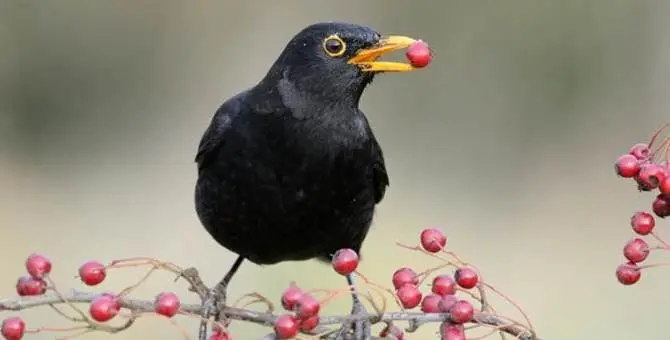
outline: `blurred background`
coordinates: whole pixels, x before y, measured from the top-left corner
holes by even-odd
[[[402,34],[426,40],[435,50],[434,62],[428,69],[410,74],[381,76],[367,91],[361,103],[385,152],[391,184],[363,250],[366,258],[359,268],[371,278],[389,285],[393,269],[407,264],[419,270],[436,264],[424,257],[398,250],[394,242],[415,243],[419,231],[426,226],[441,226],[449,236],[449,247],[478,266],[488,280],[522,306],[544,339],[665,339],[668,270],[646,271],[638,285],[623,288],[613,274],[622,259],[621,247],[632,235],[627,223],[634,210],[649,209],[652,194],[637,194],[634,184],[616,179],[612,163],[634,143],[647,140],[652,132],[669,119],[670,42],[668,38],[670,1],[571,0],[553,1],[451,1],[433,2],[337,0],[328,2],[144,1],[6,1],[0,2],[0,257],[6,262],[0,267],[0,296],[13,297],[15,278],[23,274],[23,260],[31,251],[43,252],[54,260],[54,277],[63,288],[83,288],[74,277],[78,265],[89,258],[103,261],[136,256],[149,256],[199,268],[209,285],[221,278],[235,256],[217,245],[199,224],[192,205],[196,169],[193,159],[201,135],[221,101],[258,82],[294,33],[315,21],[340,20],[366,24],[388,34]],[[228,290],[231,299],[255,290],[278,302],[280,293],[292,279],[307,288],[340,288],[346,282],[325,266],[311,261],[263,267],[245,263]],[[147,317],[116,337],[124,339],[180,339],[184,336],[163,319]],[[185,285],[164,274],[156,275],[133,295],[146,298],[166,289],[186,295]],[[30,326],[66,327],[70,324],[48,309],[23,313]],[[130,269],[113,272],[100,289],[113,290],[130,284],[145,271]],[[268,332],[261,328],[236,322],[230,327],[236,339],[255,339]],[[344,298],[326,309],[328,313],[348,313],[351,300]],[[426,326],[408,339],[432,339],[436,326]],[[181,326],[195,335],[196,321],[179,317]],[[512,308],[498,302],[499,309],[518,319]],[[108,334],[92,333],[84,339],[106,339]],[[43,333],[29,339],[52,339],[55,335]]]

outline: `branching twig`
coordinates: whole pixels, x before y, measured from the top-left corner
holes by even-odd
[[[18,299],[10,299],[0,300],[0,311],[18,311],[43,306],[68,303],[75,304],[90,303],[100,294],[73,290],[68,294],[61,295],[51,294],[35,297],[25,297]],[[373,323],[400,321],[420,321],[421,323],[442,322],[448,319],[448,313],[438,313],[428,314],[417,312],[386,312],[381,314],[372,314],[368,316],[354,316],[350,315],[332,316],[321,316],[319,324],[323,326],[335,325],[367,318]],[[241,308],[225,307],[224,312],[229,319],[255,323],[260,325],[271,326],[278,315]],[[497,317],[481,313],[476,313],[474,319],[476,323],[495,327],[515,337],[522,339],[534,339],[529,336],[527,331],[517,326],[511,325]],[[129,310],[138,315],[142,313],[152,313],[154,309],[153,301],[123,298],[120,302],[122,307]],[[201,311],[201,306],[196,304],[182,304],[179,312],[196,315]],[[540,340],[538,337],[533,340]]]

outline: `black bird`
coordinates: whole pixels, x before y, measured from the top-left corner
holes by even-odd
[[[195,192],[196,212],[205,228],[220,245],[240,256],[218,286],[218,292],[223,295],[228,283],[244,259],[260,265],[315,259],[329,262],[334,252],[342,248],[350,248],[359,253],[372,221],[375,207],[383,198],[389,182],[382,151],[359,105],[362,93],[378,72],[408,72],[415,69],[407,63],[377,61],[381,55],[410,46],[416,40],[402,36],[383,36],[370,27],[340,22],[326,22],[309,25],[292,38],[263,79],[254,86],[225,101],[218,109],[201,139],[196,157],[198,176]],[[364,312],[363,308],[354,293],[354,312]]]

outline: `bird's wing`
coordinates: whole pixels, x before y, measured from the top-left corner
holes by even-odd
[[[389,185],[389,180],[385,165],[385,163],[382,150],[377,141],[373,135],[372,139],[373,147],[372,145],[373,151],[374,160],[373,167],[373,180],[375,192],[375,203],[379,203],[383,199],[386,189]]]
[[[238,115],[241,110],[241,97],[235,96],[222,104],[213,117],[209,126],[204,133],[200,142],[197,153],[195,157],[195,161],[198,165],[198,169],[202,169],[214,159],[218,150],[224,141],[226,133],[230,130],[233,119]]]

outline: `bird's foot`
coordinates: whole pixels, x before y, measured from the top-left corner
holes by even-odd
[[[200,325],[199,334],[199,339],[203,340],[207,339],[207,328],[209,319],[213,316],[215,317],[215,321],[220,321],[222,314],[221,312],[225,306],[226,300],[226,287],[219,284],[213,288],[209,290],[207,295],[203,302],[201,309],[203,318]]]
[[[372,325],[369,318],[369,314],[361,302],[356,299],[351,312],[352,322],[345,322],[336,333],[335,339],[339,340],[344,339],[367,340],[371,340],[371,327]],[[353,339],[352,336],[352,330],[353,332]]]

